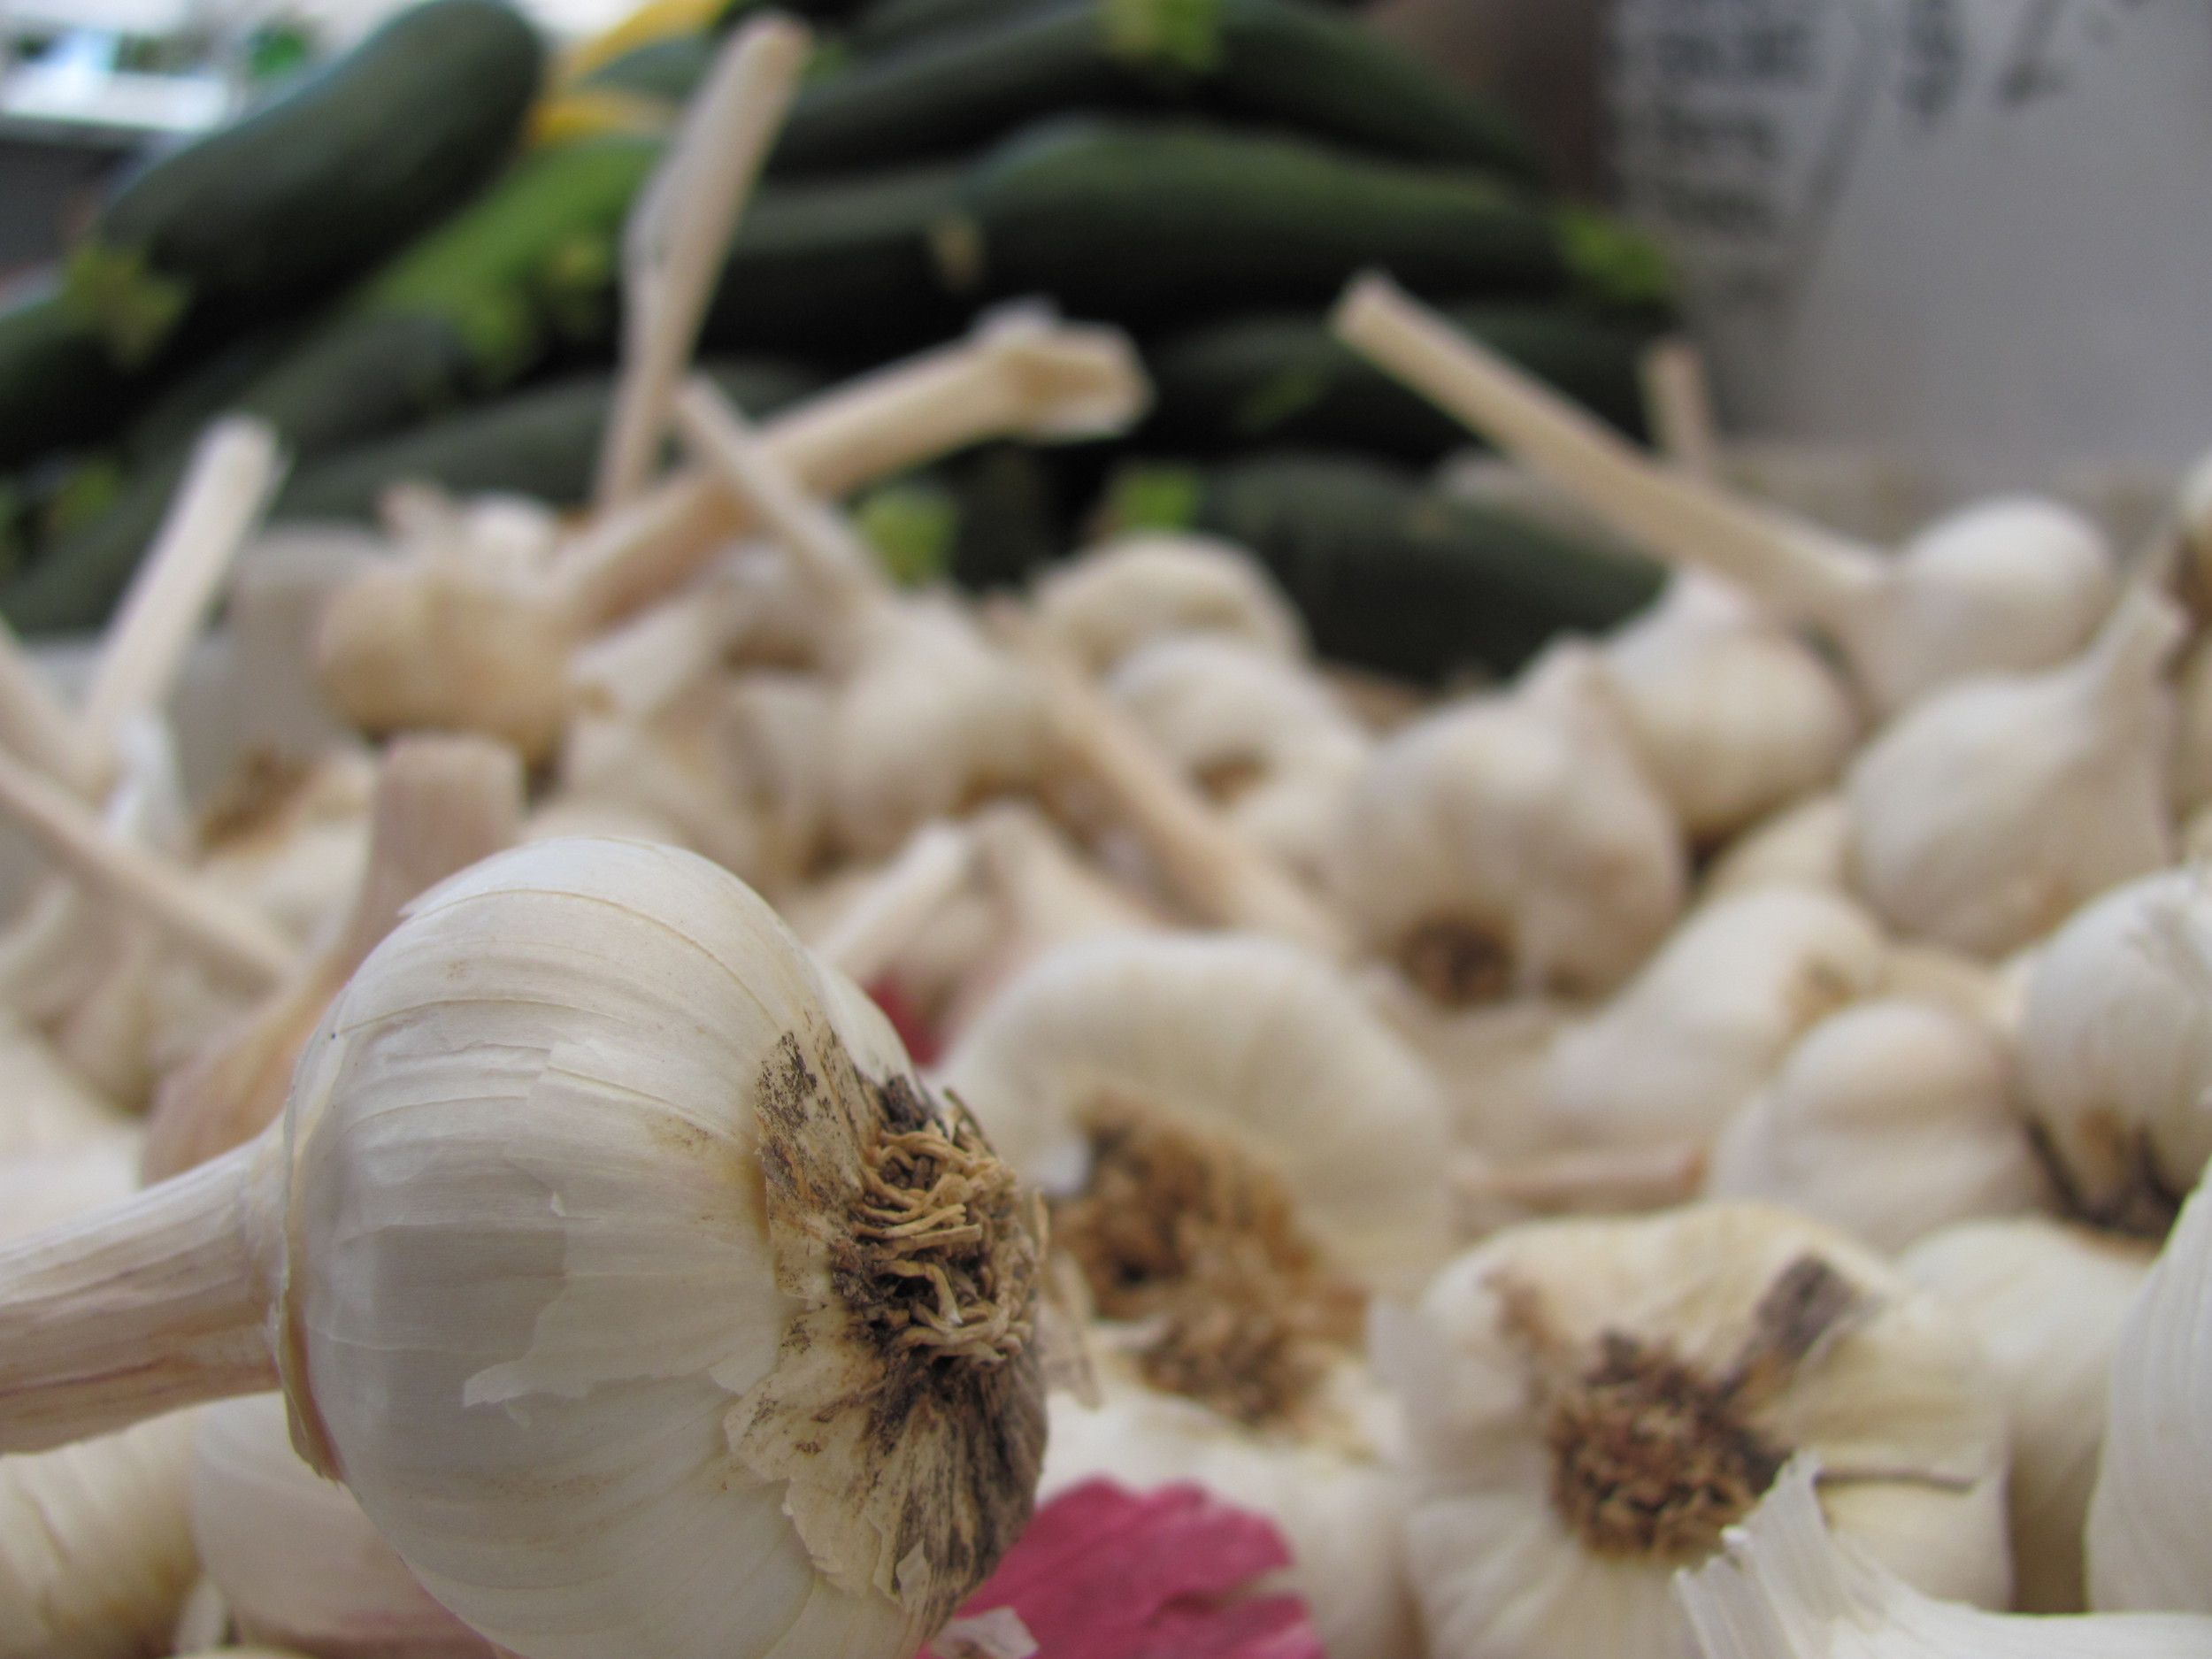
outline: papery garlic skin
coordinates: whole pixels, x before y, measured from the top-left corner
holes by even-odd
[[[1705,1205],[1646,1220],[1539,1223],[1509,1229],[1440,1271],[1415,1313],[1378,1323],[1382,1364],[1408,1409],[1409,1470],[1420,1488],[1407,1525],[1413,1570],[1433,1659],[1677,1659],[1695,1652],[1689,1627],[1671,1600],[1672,1571],[1703,1559],[1723,1524],[1750,1507],[1761,1467],[1803,1450],[1855,1475],[1824,1494],[1836,1528],[1930,1593],[2001,1606],[2009,1586],[2003,1539],[2004,1421],[1994,1384],[1949,1312],[1856,1244],[1814,1224],[1759,1204]],[[1763,1368],[1719,1409],[1751,1440],[1704,1443],[1711,1430],[1642,1396],[1643,1383],[1603,1384],[1610,1367],[1663,1386],[1672,1365],[1709,1381],[1748,1362]],[[1586,1510],[1570,1508],[1614,1490],[1608,1459],[1656,1459],[1636,1468],[1637,1500]],[[1626,1534],[1665,1524],[1680,1504],[1679,1541],[1630,1545]],[[1622,1412],[1647,1412],[1648,1439],[1630,1432]],[[1601,1524],[1624,1535],[1600,1548],[1587,1529]],[[1703,1448],[1691,1462],[1668,1461],[1685,1445]]]
[[[1543,1109],[1547,1137],[1555,1145],[1583,1147],[1704,1145],[1769,1077],[1800,1035],[1823,1018],[1879,988],[1884,968],[1884,941],[1871,919],[1843,896],[1817,889],[1776,884],[1720,898],[1697,910],[1612,1002],[1560,1037],[1549,1055]]]
[[[1617,695],[1638,757],[1694,842],[1709,843],[1732,833],[1769,810],[1824,785],[1840,771],[1855,743],[1859,718],[1844,687],[1821,660],[1733,585],[1709,573],[1685,569],[1672,576],[1657,605],[1608,639],[1602,649],[1604,669]]]
[[[6,1659],[131,1659],[166,1650],[168,1634],[199,1570],[187,1514],[187,1475],[198,1413],[187,1409],[55,1450],[0,1458],[0,1655]]]
[[[1677,1597],[1696,1632],[1703,1659],[2193,1659],[2212,1650],[2212,1622],[2184,1616],[2109,1615],[2075,1618],[2040,1618],[1995,1614],[1927,1596],[1828,1526],[1816,1493],[1815,1460],[1801,1457],[1783,1472],[1755,1513],[1726,1534],[1724,1554],[1677,1579]]]
[[[1396,1408],[1363,1365],[1348,1358],[1331,1377],[1325,1424],[1309,1429],[1251,1429],[1188,1399],[1148,1387],[1110,1352],[1103,1355],[1095,1407],[1058,1392],[1049,1401],[1051,1429],[1039,1494],[1041,1502],[1087,1479],[1105,1475],[1137,1489],[1190,1479],[1232,1503],[1268,1516],[1280,1530],[1294,1557],[1279,1584],[1303,1596],[1331,1659],[1400,1659],[1420,1651],[1417,1617],[1406,1566],[1402,1525],[1409,1484],[1390,1459],[1397,1436]]]
[[[1961,1222],[1930,1234],[1898,1258],[1901,1271],[1948,1303],[1975,1337],[2005,1390],[2011,1447],[2008,1484],[2016,1608],[2031,1613],[2073,1613],[2085,1608],[2083,1534],[2102,1439],[2110,1363],[2124,1318],[2150,1268],[2152,1247],[2039,1216]]]
[[[2204,1526],[2206,1494],[2212,1489],[2212,1199],[2200,1184],[2189,1198],[2121,1328],[2110,1373],[2102,1453],[2085,1533],[2089,1603],[2096,1609],[2212,1613],[2212,1531]]]
[[[1862,750],[1847,780],[1852,880],[1875,910],[1898,931],[1993,958],[2038,938],[2099,892],[2170,863],[2173,850],[2164,777],[2171,709],[2158,672],[2183,626],[2175,606],[2139,586],[2128,590],[2090,651],[2042,674],[1962,680],[1914,707]]]
[[[280,1394],[261,1394],[219,1402],[201,1414],[190,1479],[192,1532],[204,1571],[223,1594],[241,1637],[323,1659],[492,1659],[492,1645],[432,1599],[383,1541],[345,1487],[315,1474],[293,1449],[286,1406]]]
[[[298,1158],[289,1183],[285,1374],[303,1432],[430,1594],[494,1641],[531,1659],[720,1659],[838,1654],[903,1659],[988,1564],[959,1555],[1026,1516],[1027,1482],[1013,1475],[1041,1427],[1041,1404],[1021,1360],[955,1376],[1004,1403],[967,1425],[954,1394],[912,1395],[897,1446],[854,1468],[852,1439],[864,1420],[839,1396],[862,1325],[784,1215],[852,1226],[827,1204],[780,1209],[815,1188],[816,1116],[923,1100],[889,1025],[849,981],[811,962],[762,901],[703,860],[667,848],[582,840],[538,842],[487,860],[422,897],[357,972],[306,1048],[286,1121]],[[882,1530],[875,1509],[943,1433],[974,1427],[956,1466],[924,1463],[939,1498]],[[789,1409],[804,1411],[817,1455],[798,1464],[780,1425]],[[969,1509],[971,1492],[1004,1496],[1005,1512]],[[780,1185],[764,1185],[764,1148],[777,1148]],[[841,1494],[835,1483],[864,1474],[874,1488]]]
[[[968,1029],[940,1069],[939,1082],[973,1111],[1002,1158],[1056,1194],[1078,1190],[1088,1170],[1086,1114],[1115,1099],[1133,1102],[1182,1124],[1225,1134],[1286,1183],[1330,1263],[1390,1285],[1417,1284],[1447,1251],[1446,1118],[1432,1080],[1406,1048],[1362,1006],[1343,978],[1326,962],[1286,942],[1254,935],[1138,934],[1085,939],[1046,955],[1007,987]]]
[[[1124,655],[1107,679],[1107,693],[1167,757],[1215,798],[1229,819],[1258,844],[1310,879],[1320,879],[1342,799],[1372,749],[1371,741],[1317,675],[1233,635],[1194,634],[1162,638]]]
[[[1093,670],[1105,670],[1146,641],[1172,635],[1200,633],[1229,635],[1286,659],[1303,654],[1303,625],[1256,557],[1234,543],[1202,535],[1154,532],[1117,538],[1090,549],[1044,575],[1036,585],[1035,605],[1043,628]]]
[[[2019,1066],[2024,1103],[2039,1126],[2082,1213],[2104,1224],[2157,1236],[2212,1156],[2212,887],[2194,866],[2158,872],[2120,887],[2073,915],[2039,953],[2031,975],[2019,1040]]]
[[[1398,959],[1440,1001],[1463,1002],[1516,991],[1594,995],[1614,987],[1657,944],[1681,909],[1687,879],[1680,831],[1632,755],[1586,647],[1550,652],[1511,695],[1471,697],[1439,709],[1389,737],[1353,786],[1338,828],[1331,884],[1343,910],[1370,949]]]
[[[2034,1210],[2050,1202],[2049,1184],[2010,1098],[2008,1057],[1992,1032],[1977,1022],[1925,1002],[1885,997],[1848,1007],[1812,1027],[1789,1051],[1770,1082],[1732,1117],[1714,1144],[1704,1190],[1709,1199],[1763,1199],[1835,1225],[1884,1253],[1894,1253],[1948,1222]]]

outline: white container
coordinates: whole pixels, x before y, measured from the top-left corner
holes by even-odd
[[[2093,468],[2168,475],[2212,443],[2212,6],[2200,0],[1617,0],[1609,93],[1620,178],[1631,211],[1662,235],[1678,259],[1730,426],[1742,431],[1909,454],[1938,463],[1960,489],[2041,483]]]

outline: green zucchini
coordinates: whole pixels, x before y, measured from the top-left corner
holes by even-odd
[[[147,362],[188,322],[259,315],[306,302],[355,277],[473,196],[508,152],[537,85],[542,57],[534,32],[501,0],[431,0],[394,19],[351,51],[246,118],[161,157],[127,179],[105,204],[67,264],[67,296],[126,367]]]
[[[998,21],[1033,7],[1038,0],[878,0],[857,15],[845,39],[853,52],[866,58]]]
[[[120,426],[144,389],[142,380],[117,370],[99,338],[75,316],[50,282],[42,283],[0,311],[0,468],[12,469],[43,453],[105,441]]]
[[[1067,110],[1179,105],[1294,129],[1409,159],[1495,170],[1525,180],[1534,175],[1532,152],[1508,122],[1476,95],[1356,21],[1303,0],[1048,0],[863,58],[800,95],[771,162],[784,172],[873,165],[965,150],[1036,118]]]
[[[705,74],[719,42],[718,38],[702,32],[672,35],[648,41],[594,68],[576,83],[578,89],[619,92],[680,105],[689,98]]]
[[[971,170],[964,184],[961,219],[941,227],[935,241],[949,273],[984,296],[1049,293],[1069,314],[1145,327],[1260,305],[1325,305],[1361,268],[1383,267],[1418,293],[1540,296],[1561,291],[1569,276],[1551,217],[1525,197],[1479,173],[1379,161],[1305,141],[1223,131],[1193,124],[1074,119],[1048,123],[1002,146]]]
[[[658,141],[609,134],[530,155],[479,202],[385,267],[303,342],[242,389],[231,406],[259,414],[273,423],[297,466],[502,390],[545,361],[565,338],[605,342],[611,336],[617,243],[626,206],[660,153]],[[127,580],[182,471],[181,449],[141,466],[119,502],[92,526],[44,551],[29,570],[0,590],[0,609],[24,632],[97,626]]]
[[[342,452],[291,476],[274,506],[280,518],[373,518],[383,488],[396,480],[419,478],[459,493],[518,492],[564,508],[579,504],[589,497],[613,380],[611,373],[588,373],[562,378],[390,437]],[[776,362],[722,360],[701,365],[738,405],[752,415],[766,415],[819,386],[821,377],[796,365]]]
[[[1430,685],[1471,672],[1509,677],[1562,631],[1596,633],[1615,626],[1654,601],[1665,577],[1660,565],[1616,549],[1581,543],[1529,519],[1426,490],[1412,472],[1364,457],[1285,449],[1200,472],[1186,491],[1149,490],[1152,500],[1180,498],[1180,523],[1234,540],[1261,557],[1305,618],[1323,656]]]
[[[1287,443],[1364,451],[1424,464],[1474,442],[1463,426],[1337,341],[1317,313],[1274,313],[1235,319],[1148,342],[1144,354],[1156,397],[1142,441],[1171,449],[1207,454],[1256,444]],[[1444,308],[1459,325],[1640,442],[1644,436],[1639,358],[1655,335],[1648,326],[1563,308],[1463,303]]]

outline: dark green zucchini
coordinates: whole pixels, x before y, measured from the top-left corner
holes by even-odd
[[[1224,131],[1194,124],[1067,119],[1033,129],[995,150],[968,173],[962,196],[964,222],[948,225],[936,238],[949,273],[983,296],[1048,293],[1071,314],[1146,327],[1271,305],[1325,305],[1358,270],[1380,266],[1417,293],[1540,296],[1561,291],[1568,277],[1552,218],[1521,195],[1478,173],[1385,162],[1297,140]]]
[[[1475,441],[1463,426],[1336,340],[1317,313],[1281,313],[1237,319],[1148,342],[1144,355],[1155,388],[1154,413],[1141,440],[1156,447],[1207,455],[1252,445],[1285,443],[1363,451],[1424,464]],[[1526,305],[1458,304],[1443,308],[1458,324],[1635,439],[1645,437],[1638,359],[1655,334],[1649,327],[1578,311]]]
[[[12,469],[45,452],[105,441],[127,418],[143,389],[142,381],[117,369],[97,335],[77,318],[50,283],[42,283],[0,311],[0,468]]]
[[[1580,543],[1525,518],[1453,499],[1424,488],[1413,472],[1367,457],[1287,449],[1200,472],[1184,497],[1187,526],[1225,536],[1250,549],[1264,561],[1308,621],[1317,651],[1334,659],[1431,685],[1469,671],[1509,677],[1562,631],[1600,633],[1650,604],[1665,578],[1660,565],[1617,549]]]
[[[617,240],[628,204],[660,152],[657,141],[609,134],[536,152],[476,204],[384,268],[298,346],[241,390],[231,406],[260,414],[277,428],[296,467],[500,391],[546,360],[563,337],[611,338]],[[0,609],[25,632],[97,626],[128,579],[182,471],[181,448],[140,467],[119,501],[92,526],[44,551],[31,568],[0,591]]]
[[[845,39],[856,56],[872,57],[995,22],[1034,7],[1039,0],[878,0],[857,15]]]
[[[1179,105],[1287,127],[1407,159],[1496,170],[1524,180],[1533,177],[1532,154],[1505,119],[1472,92],[1354,20],[1302,0],[1047,0],[1017,11],[983,15],[971,27],[910,38],[906,45],[858,61],[800,95],[771,162],[780,171],[818,171],[879,165],[966,150],[1033,119],[1069,110]]]
[[[501,0],[429,0],[393,19],[350,52],[244,119],[159,158],[126,180],[104,205],[67,265],[67,296],[125,366],[146,362],[188,321],[269,313],[335,290],[474,195],[508,152],[538,82],[541,55],[534,32]]]
[[[689,98],[710,65],[718,40],[708,34],[683,34],[649,41],[594,68],[575,84],[581,89],[620,92],[680,104]]]
[[[564,508],[583,503],[590,495],[613,379],[610,373],[567,376],[378,442],[346,450],[292,475],[275,504],[274,516],[288,518],[373,518],[380,492],[396,480],[418,479],[438,483],[457,493],[519,492]],[[820,385],[820,376],[795,364],[719,360],[701,365],[749,415],[767,415]]]

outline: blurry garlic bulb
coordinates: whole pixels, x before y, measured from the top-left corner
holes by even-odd
[[[1042,626],[1079,660],[1095,671],[1108,670],[1141,645],[1163,637],[1190,634],[1223,634],[1286,660],[1302,656],[1305,636],[1302,622],[1256,558],[1234,543],[1201,535],[1152,532],[1118,538],[1090,549],[1046,573],[1036,585],[1035,605]]]
[[[301,763],[265,749],[249,754],[200,815],[198,870],[211,883],[250,902],[292,939],[305,946],[343,914],[366,862],[374,768],[370,757],[351,749],[336,748]]]
[[[1784,883],[1847,891],[1847,815],[1840,795],[1823,792],[1747,827],[1715,858],[1699,883],[1698,898],[1709,900],[1761,885]]]
[[[285,1122],[253,1143],[70,1229],[0,1248],[0,1445],[31,1447],[126,1419],[157,1398],[257,1392],[282,1381],[303,1452],[349,1486],[382,1535],[440,1603],[526,1659],[813,1655],[904,1659],[982,1578],[1026,1518],[1043,1428],[1030,1316],[1038,1253],[1029,1203],[964,1119],[942,1118],[914,1079],[891,1028],[851,984],[811,961],[760,899],[695,855],[630,842],[540,841],[486,860],[421,898],[356,973],[307,1047]]]
[[[1379,1361],[1408,1410],[1408,1468],[1418,1489],[1407,1522],[1413,1571],[1434,1659],[1673,1659],[1689,1650],[1689,1633],[1670,1595],[1671,1576],[1707,1558],[1796,1453],[1818,1455],[1832,1473],[1823,1501],[1839,1531],[1931,1593],[2002,1606],[2008,1583],[2003,1534],[2004,1418],[1994,1384],[1949,1312],[1863,1248],[1824,1227],[1760,1204],[1706,1205],[1649,1219],[1537,1223],[1507,1231],[1447,1266],[1413,1312],[1377,1318]]]
[[[1372,750],[1372,741],[1317,676],[1294,664],[1232,636],[1199,634],[1163,638],[1125,654],[1107,679],[1107,692],[1175,765],[1191,778],[1249,839],[1311,879],[1321,879],[1330,838],[1348,790]]]
[[[1105,1476],[1141,1489],[1184,1479],[1273,1520],[1291,1548],[1294,1563],[1261,1592],[1286,1586],[1304,1597],[1330,1659],[1402,1659],[1421,1648],[1402,1538],[1408,1482],[1392,1461],[1397,1439],[1396,1408],[1363,1363],[1347,1357],[1330,1375],[1328,1410],[1307,1425],[1254,1428],[1188,1399],[1147,1386],[1118,1354],[1102,1355],[1096,1405],[1056,1391],[1049,1400],[1050,1433],[1039,1494],[1041,1502],[1090,1477]]]
[[[83,1079],[40,1033],[27,1026],[13,1013],[0,1007],[0,1076],[6,1078],[5,1090],[0,1090],[0,1157],[65,1151],[87,1142],[108,1140],[130,1129],[133,1121]]]
[[[703,681],[648,724],[586,714],[569,722],[560,751],[559,788],[569,800],[610,802],[646,811],[676,829],[683,844],[756,885],[768,885],[776,873],[768,868],[764,834],[741,793],[741,780],[723,738],[716,685]]]
[[[198,1413],[188,1410],[160,1417],[117,1432],[41,1453],[0,1457],[0,1655],[6,1659],[128,1659],[166,1651],[169,1632],[198,1571],[187,1511],[188,1471]]]
[[[2212,799],[2212,635],[2200,635],[2186,653],[2175,680],[2176,719],[2170,778],[2170,798],[2175,813],[2185,819]]]
[[[972,1110],[1008,1164],[1058,1194],[1077,1192],[1092,1175],[1094,1150],[1113,1111],[1131,1107],[1224,1139],[1283,1182],[1328,1263],[1390,1283],[1417,1283],[1445,1253],[1448,1221],[1444,1158],[1448,1132],[1432,1080],[1404,1046],[1362,1007],[1344,979],[1325,961],[1284,942],[1257,936],[1125,933],[1084,939],[1042,957],[1007,987],[966,1032],[940,1069],[943,1087]]]
[[[2085,1607],[2083,1535],[2104,1431],[2108,1381],[2123,1319],[2151,1265],[2152,1247],[2040,1217],[1962,1221],[1927,1235],[1898,1259],[1904,1274],[1946,1302],[1978,1341],[2005,1391],[2011,1447],[2008,1490],[2015,1576],[2015,1606],[2026,1612],[2075,1612]]]
[[[2047,933],[2078,906],[2106,888],[2169,863],[2172,850],[2164,783],[2170,711],[2160,668],[2183,627],[2177,607],[2140,584],[2127,590],[2085,655],[2042,674],[1982,678],[1954,685],[1915,707],[1862,750],[1846,781],[1853,881],[1876,910],[1899,931],[1988,956],[2001,956]]]
[[[1730,583],[1703,572],[1687,570],[1673,576],[1656,606],[1606,641],[1601,649],[1608,679],[1618,691],[1630,736],[1645,770],[1694,841],[1709,844],[1833,779],[1848,757],[1859,724],[1847,694],[1822,660]]]
[[[1542,659],[1511,695],[1469,697],[1415,721],[1381,743],[1347,799],[1333,855],[1333,887],[1345,914],[1371,949],[1395,960],[1438,1002],[1452,1006],[1517,992],[1602,993],[1626,976],[1663,936],[1683,903],[1686,858],[1677,825],[1634,759],[1586,649],[1559,648]]]
[[[1571,1005],[1542,997],[1519,997],[1455,1010],[1441,1009],[1393,972],[1363,974],[1358,984],[1369,1004],[1425,1063],[1436,1080],[1451,1121],[1455,1145],[1494,1156],[1511,1156],[1540,1150],[1547,1143],[1542,1109],[1548,1057],[1553,1043],[1575,1016]]]
[[[1978,1023],[1925,1002],[1882,998],[1846,1008],[1814,1026],[1793,1046],[1770,1082],[1728,1120],[1713,1148],[1704,1191],[1709,1198],[1760,1198],[1834,1225],[1888,1255],[1948,1222],[2031,1210],[2048,1201],[2048,1183],[2009,1096],[2008,1057],[1993,1034]]]
[[[434,1601],[382,1540],[346,1488],[315,1473],[294,1450],[283,1396],[266,1393],[220,1402],[201,1412],[190,1474],[190,1525],[203,1568],[227,1601],[239,1637],[323,1659],[492,1659],[492,1645]]]
[[[2212,1200],[2202,1184],[2190,1195],[2121,1327],[2110,1371],[2101,1457],[2085,1532],[2089,1602],[2096,1609],[2212,1613],[2212,1533],[2203,1525],[2205,1493],[2212,1488]]]
[[[764,867],[780,880],[795,879],[815,870],[829,836],[832,732],[837,690],[818,674],[755,670],[732,676],[720,691],[719,740],[726,760],[761,841]]]
[[[1852,1540],[1832,1532],[1815,1486],[1820,1472],[1814,1458],[1794,1459],[1746,1521],[1725,1533],[1722,1555],[1677,1578],[1677,1594],[1704,1659],[2191,1659],[2212,1651],[2212,1621],[2184,1616],[2116,1615],[2052,1618],[1993,1614],[1925,1594]]]
[[[2076,1212],[2100,1225],[2159,1238],[2212,1156],[2212,892],[2202,872],[2187,866],[2133,880],[2078,911],[2039,952],[2032,973],[2018,1046],[2023,1102],[2040,1128]]]
[[[1561,1035],[1549,1056],[1543,1110],[1547,1133],[1555,1144],[1596,1148],[1707,1144],[1735,1111],[1770,1078],[1796,1040],[1822,1018],[1878,989],[1885,965],[1883,940],[1871,920],[1844,897],[1817,889],[1776,885],[1725,896],[1695,910],[1612,1003]]]

